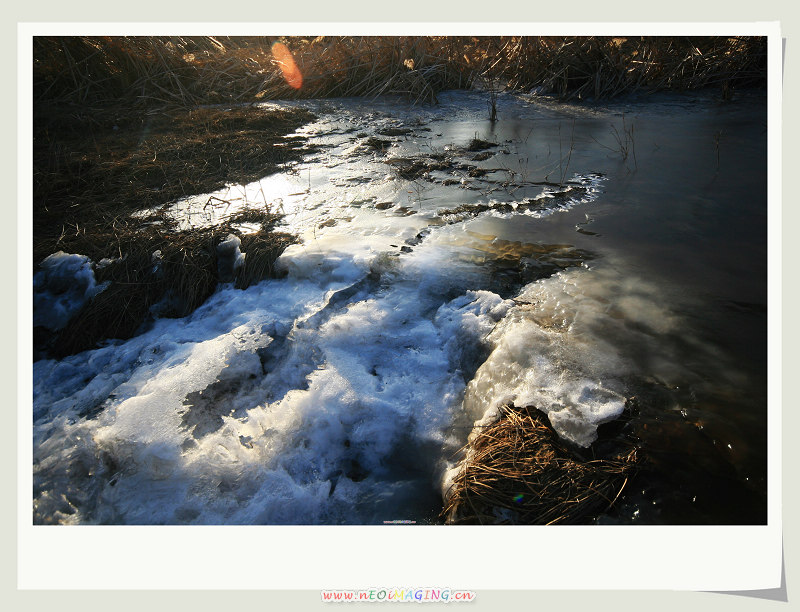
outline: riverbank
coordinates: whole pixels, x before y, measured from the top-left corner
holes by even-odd
[[[266,200],[242,207],[214,227],[185,229],[169,212],[169,205],[183,197],[216,191],[227,184],[246,184],[288,167],[310,151],[303,138],[286,137],[315,117],[302,109],[269,110],[257,107],[138,110],[129,106],[97,107],[37,105],[34,115],[34,219],[33,252],[37,267],[53,253],[81,254],[91,259],[95,283],[106,288],[90,298],[65,326],[44,320],[35,335],[38,351],[49,350],[59,357],[92,347],[103,338],[130,338],[157,307],[159,316],[185,316],[207,299],[221,279],[219,244],[231,234],[237,237],[247,265],[237,265],[236,284],[245,286],[274,274],[273,264],[284,248],[297,239],[274,229],[280,218]],[[40,294],[58,293],[62,266],[42,266],[38,277]],[[226,202],[214,201],[209,206],[224,207]]]

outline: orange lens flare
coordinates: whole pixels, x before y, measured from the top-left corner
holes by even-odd
[[[296,64],[291,53],[286,45],[276,41],[272,46],[271,50],[274,58],[280,67],[285,79],[290,86],[295,89],[301,89],[303,80],[302,74]]]

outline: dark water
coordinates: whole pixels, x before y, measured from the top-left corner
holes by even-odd
[[[627,505],[616,520],[667,523],[762,523],[766,521],[767,325],[767,180],[766,96],[751,92],[731,104],[706,97],[661,96],[649,101],[588,110],[564,109],[565,117],[539,118],[530,137],[530,122],[523,119],[486,129],[504,138],[509,129],[517,140],[528,137],[525,149],[531,164],[544,164],[559,140],[562,155],[572,142],[571,168],[605,173],[602,194],[591,207],[577,207],[566,213],[524,222],[518,219],[490,222],[504,238],[568,243],[596,254],[595,270],[612,267],[623,276],[646,279],[660,288],[660,297],[683,322],[660,339],[662,349],[681,365],[679,374],[632,382],[630,388],[639,398],[642,411],[635,427],[647,450],[648,461],[628,496]],[[647,347],[632,344],[624,348],[645,370],[658,371],[661,354]]]

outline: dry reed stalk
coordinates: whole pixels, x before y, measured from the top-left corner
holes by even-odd
[[[513,522],[517,524],[566,524],[587,522],[613,506],[635,469],[638,460],[637,449],[625,444],[615,456],[601,459],[583,457],[558,438],[541,413],[534,408],[518,408],[504,407],[500,420],[475,435],[467,446],[467,453],[460,470],[446,496],[442,517],[450,524]]]
[[[222,37],[200,37],[37,37],[34,41],[34,81],[37,98],[87,102],[91,99],[111,100],[134,92],[139,102],[185,105],[213,102],[305,97],[372,96],[387,93],[405,95],[418,102],[435,101],[435,94],[444,89],[469,87],[477,76],[501,82],[510,90],[525,90],[542,85],[563,98],[607,98],[638,90],[684,89],[718,85],[764,84],[766,76],[766,39],[757,37],[470,37],[369,37]],[[304,86],[296,91],[285,82],[268,46],[275,39],[285,43],[292,51],[303,74]],[[409,70],[417,72],[412,78],[406,78]]]

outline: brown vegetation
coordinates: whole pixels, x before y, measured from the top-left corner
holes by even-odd
[[[605,452],[602,458],[584,457],[560,439],[550,426],[546,416],[533,407],[520,408],[504,407],[501,419],[475,435],[467,447],[468,453],[446,497],[442,517],[450,524],[572,524],[589,522],[598,515],[611,509],[633,473],[638,461],[637,449],[629,444],[618,445],[614,453]]]
[[[172,223],[162,215],[155,215],[144,222],[159,221],[149,225],[129,219],[94,229],[94,233],[69,237],[70,251],[88,255],[98,262],[104,257],[112,261],[94,270],[98,283],[110,282],[110,286],[90,300],[52,341],[51,349],[54,356],[61,357],[92,348],[101,340],[108,338],[126,339],[135,335],[150,316],[182,317],[191,313],[213,293],[221,279],[219,275],[217,245],[231,233],[241,239],[241,250],[246,254],[244,265],[235,271],[235,286],[242,288],[275,275],[274,263],[285,248],[297,240],[294,236],[273,230],[280,216],[262,208],[233,215],[221,223],[207,228],[177,231]],[[251,224],[257,220],[260,227],[255,233],[242,234],[237,225],[245,222]]]
[[[526,90],[539,86],[565,99],[608,98],[637,91],[686,90],[712,86],[719,87],[725,96],[735,86],[752,86],[766,84],[766,37],[670,37],[648,36],[644,37],[523,37],[509,40],[503,51],[503,59],[494,69],[510,88]]]
[[[228,183],[249,183],[280,169],[308,150],[303,139],[287,139],[285,135],[313,119],[313,115],[303,110],[281,110],[205,108],[154,113],[128,113],[129,109],[87,109],[72,113],[50,106],[39,106],[34,113],[34,263],[56,250],[70,250],[75,239],[102,233],[104,227],[122,226],[132,212],[152,209],[184,197],[218,190]]]
[[[96,263],[105,258],[114,262],[95,271],[98,282],[110,281],[111,285],[88,303],[56,337],[48,340],[56,357],[88,349],[104,338],[129,338],[137,332],[158,303],[160,316],[186,316],[198,306],[216,289],[218,278],[216,245],[230,233],[240,236],[246,257],[244,267],[238,270],[237,285],[244,287],[273,275],[275,260],[295,238],[273,230],[280,217],[272,212],[266,202],[210,228],[182,230],[166,213],[169,204],[182,197],[214,191],[229,183],[248,183],[276,171],[308,150],[303,139],[286,138],[286,134],[314,118],[303,110],[266,111],[258,108],[219,108],[175,109],[150,114],[123,107],[75,109],[41,103],[34,113],[34,265],[56,250],[87,255]],[[243,235],[236,224],[247,222],[261,226],[256,233]]]
[[[295,97],[372,96],[383,94],[404,94],[419,102],[436,100],[437,91],[481,85],[493,91],[500,85],[522,92],[538,86],[563,98],[610,97],[634,91],[679,90],[716,86],[729,93],[734,86],[763,85],[766,81],[766,37],[605,37],[597,36],[569,37],[509,36],[485,37],[410,36],[284,37],[38,37],[34,39],[34,99],[59,99],[83,103],[109,101],[126,97],[141,105],[237,102]],[[277,57],[270,51],[275,42],[288,48],[302,77],[302,86],[284,76],[283,46]]]

